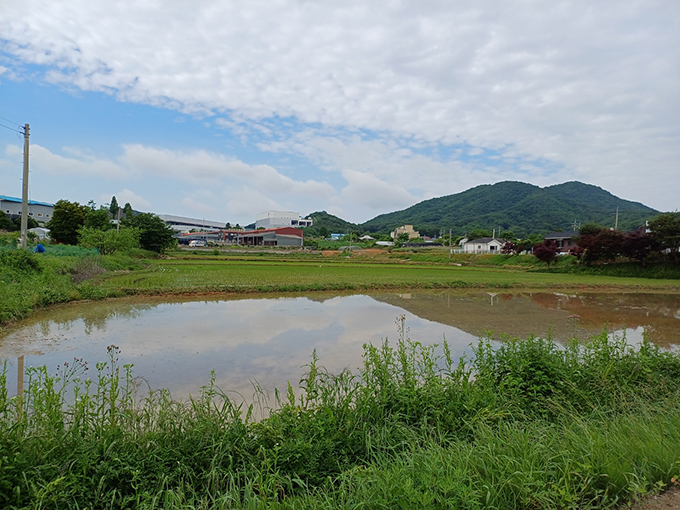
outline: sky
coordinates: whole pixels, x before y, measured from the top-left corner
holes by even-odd
[[[52,2],[0,0],[0,194],[20,197],[24,142],[18,126],[30,124],[30,199],[53,203],[60,199],[105,205],[114,197],[138,210],[246,225],[266,210],[290,210],[304,215],[323,210],[359,224],[380,214],[406,208],[425,199],[458,193],[478,185],[511,180],[546,186],[576,180],[602,187],[616,195],[664,211],[680,210],[680,2],[673,0],[536,1],[498,0],[353,1],[266,0],[220,1],[75,0]]]

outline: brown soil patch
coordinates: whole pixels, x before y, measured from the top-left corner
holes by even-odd
[[[680,510],[680,486],[676,485],[665,492],[658,495],[648,496],[639,502],[632,505],[631,510]]]

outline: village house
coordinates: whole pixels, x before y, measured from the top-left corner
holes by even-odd
[[[559,249],[559,253],[569,253],[569,251],[577,245],[575,240],[580,234],[576,231],[562,231],[560,232],[553,232],[546,235],[544,239],[547,241],[551,241],[555,243]]]
[[[485,253],[496,254],[500,253],[500,250],[504,243],[504,241],[489,237],[484,237],[465,242],[463,246],[465,254],[466,253],[484,254]]]
[[[392,238],[396,240],[400,235],[405,233],[409,235],[409,239],[415,239],[420,237],[419,232],[414,230],[413,225],[403,225],[396,229],[390,234]]]

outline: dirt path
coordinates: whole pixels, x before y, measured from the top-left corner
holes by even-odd
[[[648,497],[631,507],[631,510],[680,510],[680,485],[676,485],[662,494]]]

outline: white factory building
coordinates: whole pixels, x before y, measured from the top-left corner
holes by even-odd
[[[286,211],[268,211],[256,215],[255,229],[263,228],[267,229],[283,227],[307,227],[312,226],[313,220],[310,218],[302,218],[298,212]]]
[[[206,220],[163,214],[159,214],[158,216],[171,228],[179,232],[188,232],[192,230],[197,231],[217,231],[225,227],[225,223]]]

